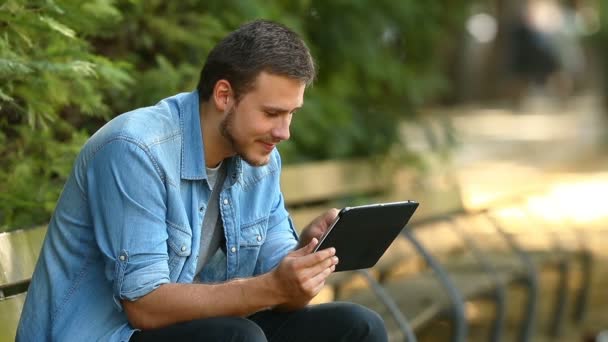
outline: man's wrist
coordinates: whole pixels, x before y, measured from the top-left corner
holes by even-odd
[[[264,296],[268,296],[269,300],[268,301],[271,307],[283,304],[288,300],[282,290],[281,292],[280,281],[274,269],[270,272],[260,275],[258,278],[260,282],[259,287],[264,292]]]

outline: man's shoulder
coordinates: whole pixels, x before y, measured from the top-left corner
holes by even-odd
[[[79,154],[75,166],[79,172],[89,167],[90,161],[103,155],[112,160],[118,160],[128,167],[130,158],[139,158],[146,154],[145,160],[152,163],[160,170],[173,178],[179,178],[180,163],[184,141],[185,127],[192,126],[193,116],[198,120],[198,95],[192,92],[178,94],[164,99],[153,106],[139,108],[122,114],[111,120],[91,136]],[[106,154],[99,154],[104,150]]]
[[[147,146],[163,142],[181,134],[181,121],[178,95],[164,99],[155,105],[136,109],[117,116],[101,128],[93,137],[99,136],[102,140],[111,140],[121,138],[135,141]]]

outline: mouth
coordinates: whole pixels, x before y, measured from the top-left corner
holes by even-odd
[[[260,141],[261,146],[262,146],[265,151],[270,152],[275,148],[276,144],[263,142],[264,141]]]

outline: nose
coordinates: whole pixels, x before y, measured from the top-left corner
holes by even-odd
[[[290,137],[290,131],[291,115],[286,115],[288,116],[281,117],[278,121],[272,132],[273,138],[280,141],[284,141],[289,139]]]

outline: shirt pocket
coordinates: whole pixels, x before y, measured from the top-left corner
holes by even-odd
[[[238,277],[247,277],[252,276],[259,256],[261,247],[265,241],[268,222],[268,218],[267,217],[257,220],[247,224],[242,225],[240,231],[239,257]]]
[[[266,217],[247,224],[242,225],[240,231],[240,247],[259,247],[264,243],[266,234],[266,230],[268,223],[268,217]]]
[[[169,258],[168,263],[170,274],[170,278],[172,281],[176,281],[184,266],[187,258],[191,255],[192,241],[192,231],[186,227],[177,226],[171,223],[167,223],[167,227],[168,237],[167,241],[168,249],[168,256]]]

